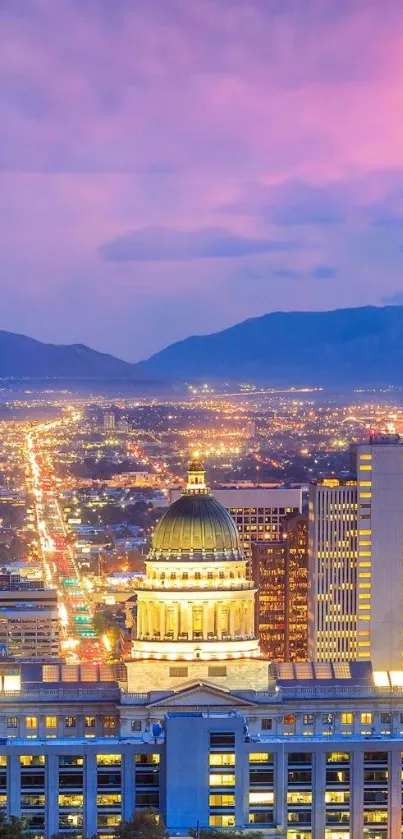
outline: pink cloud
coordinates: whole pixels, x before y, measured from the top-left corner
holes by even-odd
[[[400,230],[386,225],[374,233],[375,204],[386,222],[403,210],[399,184],[403,182],[403,5],[393,0],[386,11],[376,0],[306,0],[305,4],[267,0],[163,0],[81,3],[74,0],[8,0],[3,7],[0,34],[0,235],[3,257],[1,276],[16,276],[22,301],[34,284],[38,310],[51,312],[48,329],[61,332],[61,337],[87,340],[133,358],[153,349],[153,331],[158,331],[158,342],[186,335],[189,321],[177,309],[199,312],[200,326],[206,329],[294,301],[300,307],[363,301],[374,302],[396,291],[401,273]],[[285,219],[290,228],[304,226],[300,252],[239,255],[239,265],[193,265],[126,266],[102,263],[98,253],[106,243],[145,229],[162,228],[177,232],[177,242],[198,231],[208,241],[209,231],[223,229],[239,239],[283,238]],[[135,343],[130,325],[98,331],[101,313],[125,320],[128,305],[141,312]],[[311,202],[315,189],[334,209],[339,229],[326,229]],[[6,313],[14,328],[22,314],[5,278]],[[71,306],[70,318],[57,313],[58,299],[66,313],[72,289],[86,311],[86,319]],[[34,333],[45,320],[34,312],[24,314],[24,328]],[[241,290],[246,271],[252,271],[255,293],[250,302]],[[327,286],[313,273],[317,265],[329,266]],[[162,299],[171,320],[158,314]],[[331,271],[337,271],[337,284],[331,284]]]

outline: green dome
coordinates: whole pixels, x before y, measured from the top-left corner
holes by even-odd
[[[154,532],[149,559],[219,560],[244,560],[240,545],[238,532],[231,516],[219,501],[209,494],[185,494],[171,505],[158,524]]]

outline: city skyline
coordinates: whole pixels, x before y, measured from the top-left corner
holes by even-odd
[[[5,2],[2,7],[0,63],[0,114],[3,136],[0,148],[0,228],[3,328],[55,343],[83,342],[133,362],[193,332],[210,332],[273,309],[327,309],[345,306],[402,302],[401,275],[402,245],[403,146],[399,110],[402,63],[403,8],[391,0],[387,13],[375,2],[308,4],[265,2],[234,3],[189,1],[167,4],[157,1],[144,5],[100,2],[87,7],[69,0],[62,4],[34,0],[27,4]]]

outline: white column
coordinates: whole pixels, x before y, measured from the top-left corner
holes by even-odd
[[[160,603],[159,610],[159,629],[160,639],[164,639],[165,638],[166,626],[166,610],[165,603]]]
[[[208,603],[204,601],[203,606],[203,620],[202,624],[203,632],[203,639],[207,639],[208,631]]]
[[[217,633],[217,636],[220,640],[222,637],[222,625],[221,620],[222,616],[221,611],[221,603],[217,603],[216,608]]]
[[[142,636],[142,606],[141,602],[138,602],[137,607],[137,638],[141,638]]]
[[[248,635],[253,637],[254,633],[254,618],[253,614],[252,601],[248,601],[248,619],[247,623],[248,629]]]
[[[178,639],[179,629],[179,605],[178,603],[174,603],[174,639],[176,640]]]
[[[246,633],[245,632],[245,603],[246,602],[242,601],[241,606],[241,626],[240,628],[241,636],[244,637]]]
[[[193,639],[193,625],[192,604],[189,602],[187,602],[187,624],[188,639],[191,640]]]
[[[207,634],[210,633],[214,634],[214,624],[215,612],[214,601],[209,601],[207,605]]]
[[[235,635],[235,604],[234,602],[230,602],[229,607],[229,634],[231,639],[234,639]]]

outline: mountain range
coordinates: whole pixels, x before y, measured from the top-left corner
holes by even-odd
[[[188,380],[214,380],[251,381],[277,385],[312,385],[403,384],[403,306],[367,307],[318,312],[276,312],[253,318],[214,334],[202,336],[194,336],[173,344],[139,365],[140,370],[150,376]]]
[[[0,377],[6,378],[118,378],[135,377],[133,365],[109,355],[95,351],[82,344],[64,345],[58,345],[42,342],[22,335],[0,330]]]
[[[0,331],[0,378],[37,378],[120,379],[174,381],[245,381],[277,385],[403,385],[403,306],[367,307],[320,312],[276,312],[250,319],[215,334],[190,337],[171,345],[142,362],[134,365],[81,344],[67,345],[46,344],[22,335]]]

